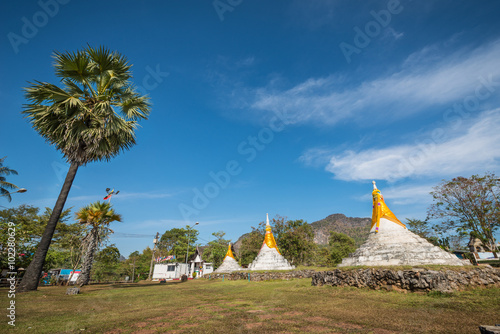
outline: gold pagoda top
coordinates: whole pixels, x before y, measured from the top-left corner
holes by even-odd
[[[228,248],[228,250],[224,259],[228,257],[230,257],[234,259],[235,259],[235,258],[232,252],[231,247],[231,243],[229,243]]]
[[[263,244],[263,245],[266,244],[270,249],[275,248],[278,252],[281,256],[281,254],[278,248],[274,237],[271,230],[271,225],[270,227],[268,215],[266,212],[266,229],[265,238]]]
[[[383,196],[380,191],[377,189],[375,181],[372,181],[374,189],[372,193],[373,201],[372,223],[370,229],[371,230],[376,225],[375,232],[378,233],[379,231],[380,218],[384,218],[397,224],[405,228],[407,227],[397,219],[395,215],[388,207],[385,203]]]

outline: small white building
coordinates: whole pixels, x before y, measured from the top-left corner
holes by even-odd
[[[188,265],[184,263],[180,263],[176,262],[177,263],[155,263],[152,278],[154,281],[162,279],[179,279],[182,275],[187,274]]]
[[[184,263],[174,262],[176,263],[155,263],[153,271],[152,280],[157,281],[155,280],[166,279],[168,280],[173,279],[180,279],[182,275],[186,275],[190,278],[193,278],[193,273],[196,273],[196,279],[206,274],[212,273],[214,270],[212,263],[208,263],[202,260],[200,249],[197,247],[194,255],[190,261],[188,261],[188,264]]]
[[[189,262],[190,269],[188,277],[192,278],[193,277],[193,273],[196,273],[196,278],[202,277],[203,275],[212,273],[214,271],[213,264],[204,261],[201,256],[201,252],[197,246],[193,259]]]

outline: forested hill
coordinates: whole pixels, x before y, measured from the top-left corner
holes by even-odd
[[[250,233],[246,233],[239,237],[237,241],[233,243],[233,248],[235,251],[235,252],[239,254],[239,252],[243,239],[247,237]]]
[[[371,218],[367,218],[347,217],[343,214],[336,213],[338,214],[333,214],[323,219],[310,224],[313,229],[315,235],[314,240],[315,244],[327,245],[331,230],[332,231],[346,234],[355,240],[357,248],[368,238],[368,236],[371,223]],[[238,252],[242,241],[250,233],[246,233],[239,238],[234,244],[235,251]]]
[[[331,230],[332,231],[343,233],[354,239],[358,248],[368,237],[371,224],[371,218],[346,217],[344,214],[333,214],[321,220],[311,223],[315,235],[314,242],[323,245],[327,245]]]

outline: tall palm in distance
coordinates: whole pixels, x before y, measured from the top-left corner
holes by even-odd
[[[148,118],[150,111],[149,98],[136,92],[131,82],[131,67],[125,57],[104,47],[95,48],[89,47],[76,52],[54,52],[55,75],[61,79],[61,87],[49,83],[36,81],[24,90],[29,104],[24,106],[23,114],[27,117],[35,130],[49,143],[62,152],[70,167],[46,228],[33,259],[26,271],[18,290],[20,292],[36,290],[44,261],[54,233],[58,219],[62,211],[78,168],[90,162],[103,160],[107,161],[136,144],[134,131],[139,120]]]
[[[12,199],[10,193],[11,191],[20,188],[15,185],[6,181],[6,176],[10,175],[11,174],[15,175],[19,174],[15,170],[11,169],[6,166],[3,166],[4,160],[7,158],[6,157],[0,158],[0,196],[5,196],[10,203]]]
[[[80,286],[87,285],[90,280],[90,274],[92,269],[94,254],[105,237],[112,231],[108,227],[111,222],[116,221],[121,222],[121,215],[115,213],[110,203],[102,202],[98,201],[80,209],[76,214],[76,218],[80,223],[90,227],[90,229],[85,239],[84,246],[84,258],[81,272],[76,282],[76,284]]]

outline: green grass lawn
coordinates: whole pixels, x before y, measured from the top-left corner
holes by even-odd
[[[83,332],[88,333],[251,333],[281,332],[380,333],[479,333],[477,325],[482,324],[492,325],[500,322],[500,288],[479,289],[446,295],[433,293],[429,294],[404,293],[324,286],[312,288],[310,279],[262,282],[207,280],[200,279],[184,283],[95,285],[84,287],[79,295],[65,295],[66,287],[42,287],[36,292],[16,295],[16,326],[12,332],[45,333]],[[2,310],[5,314],[8,301],[6,289],[0,289]],[[6,332],[8,319],[4,314],[0,332]]]

